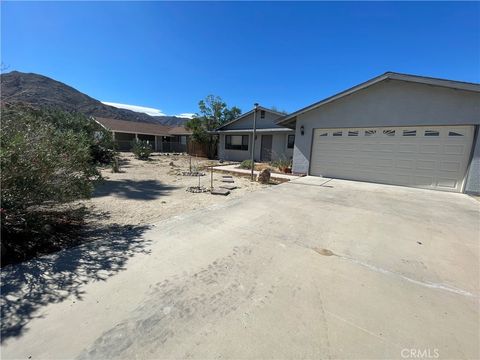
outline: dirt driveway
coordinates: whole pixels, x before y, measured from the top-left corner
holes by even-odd
[[[141,235],[92,243],[3,271],[3,316],[11,326],[3,329],[2,358],[154,359],[179,358],[211,359],[216,358],[413,358],[420,352],[436,358],[479,358],[479,202],[465,195],[381,185],[308,177],[248,194],[205,211],[196,211],[161,222]]]

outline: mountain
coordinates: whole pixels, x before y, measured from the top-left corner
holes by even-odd
[[[59,108],[66,111],[75,111],[83,113],[88,116],[94,116],[139,122],[157,123],[165,125],[180,126],[184,124],[190,119],[173,116],[153,116],[125,109],[121,109],[107,105],[63,83],[42,75],[31,73],[24,73],[16,71],[11,72],[0,75],[1,93],[1,99],[2,103],[11,103],[20,102],[29,104],[36,107],[45,106],[50,106]]]

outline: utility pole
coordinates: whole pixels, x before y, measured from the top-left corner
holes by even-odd
[[[253,130],[252,146],[251,159],[251,181],[254,181],[254,157],[255,151],[256,131],[256,117],[257,113],[258,103],[255,103],[254,106],[254,111]]]

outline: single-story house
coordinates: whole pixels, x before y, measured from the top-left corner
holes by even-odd
[[[128,121],[108,118],[102,118],[98,117],[94,119],[105,128],[112,132],[114,140],[119,151],[130,151],[135,140],[144,140],[150,143],[155,151],[160,152],[187,152],[187,145],[191,132],[182,126],[170,126],[152,123]]]
[[[276,124],[294,129],[296,135],[293,156],[293,173],[382,183],[448,191],[480,193],[480,142],[478,133],[480,122],[480,84],[387,72],[379,76],[278,119]]]
[[[290,128],[278,125],[275,121],[286,115],[273,110],[258,106],[256,117],[255,161],[266,162],[282,158],[291,159],[293,155],[293,150],[295,139],[295,131]],[[251,158],[253,131],[254,109],[246,113],[216,129],[215,133],[219,135],[218,155],[219,159],[229,161],[243,161]]]

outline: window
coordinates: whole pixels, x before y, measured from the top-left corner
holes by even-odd
[[[416,136],[416,130],[403,130],[403,136]]]
[[[236,150],[242,150],[247,151],[248,149],[248,142],[249,136],[247,135],[226,135],[225,144],[225,149]]]
[[[376,134],[376,130],[365,130],[365,136],[374,136]]]
[[[348,136],[358,136],[359,132],[357,131],[348,131]]]
[[[424,135],[425,136],[439,136],[439,131],[431,130],[425,130]]]
[[[449,131],[448,136],[463,136],[465,135],[458,132],[450,131]]]
[[[328,132],[324,132],[319,135],[319,136],[323,137],[324,136],[328,136]]]
[[[263,110],[261,110],[260,114],[260,118],[263,119],[265,118],[265,111]]]
[[[331,135],[336,136],[342,136],[342,131],[336,131]]]
[[[389,136],[395,136],[395,130],[386,129],[388,130],[383,130],[383,134]]]
[[[294,147],[295,135],[288,135],[287,148],[289,148],[290,149]]]

